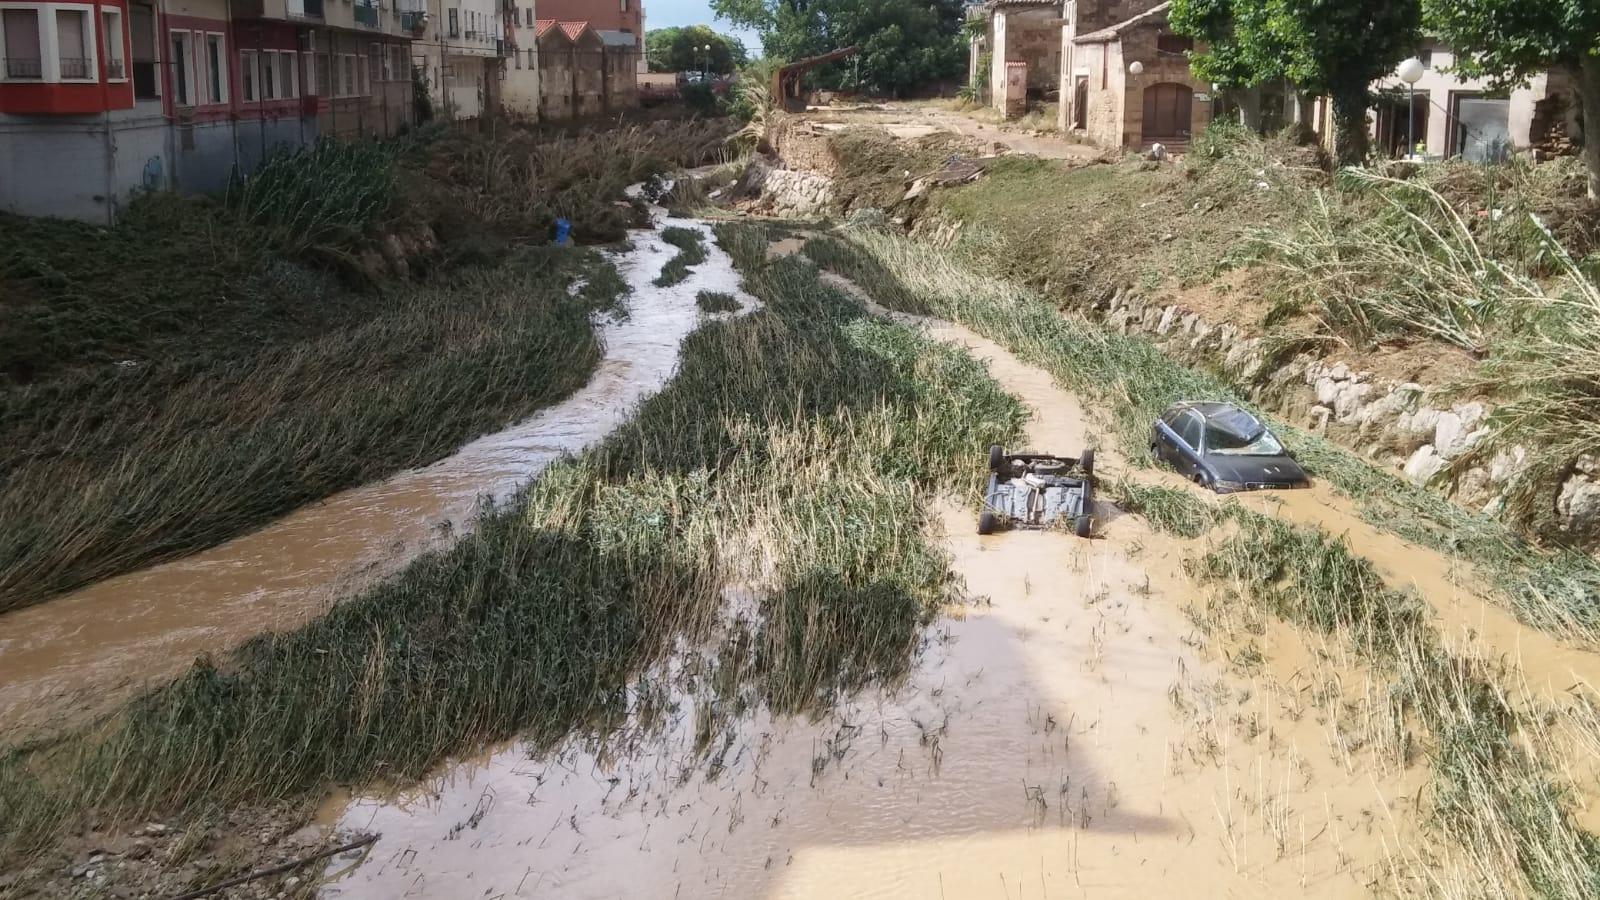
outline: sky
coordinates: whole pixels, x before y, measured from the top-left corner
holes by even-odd
[[[647,30],[666,27],[705,24],[722,33],[730,33],[739,38],[752,56],[760,55],[761,43],[755,31],[732,29],[727,23],[716,20],[707,0],[644,0],[645,26]]]

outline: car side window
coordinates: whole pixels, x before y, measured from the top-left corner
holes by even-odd
[[[1199,453],[1201,447],[1201,437],[1203,430],[1203,422],[1200,416],[1191,410],[1182,416],[1175,429],[1182,440],[1192,449]]]

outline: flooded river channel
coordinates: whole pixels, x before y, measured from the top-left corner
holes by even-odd
[[[639,401],[658,390],[675,371],[680,343],[701,318],[694,298],[701,289],[739,294],[738,278],[727,255],[711,244],[709,229],[701,223],[668,219],[662,223],[705,230],[710,257],[679,285],[662,289],[651,282],[678,250],[650,232],[636,232],[634,249],[615,258],[619,269],[633,289],[625,318],[601,325],[604,357],[591,381],[568,399],[515,426],[473,441],[442,461],[330,497],[248,535],[173,562],[113,578],[52,601],[0,616],[0,724],[9,728],[47,724],[65,715],[99,711],[142,685],[178,674],[200,654],[222,652],[264,631],[291,628],[322,613],[338,598],[398,569],[424,551],[448,544],[471,523],[484,498],[503,499],[557,458],[592,445],[626,420]]]

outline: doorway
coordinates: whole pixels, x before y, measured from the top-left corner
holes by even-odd
[[[1188,86],[1175,83],[1162,83],[1145,88],[1143,106],[1142,143],[1146,145],[1157,142],[1170,143],[1187,142],[1191,136],[1193,92]]]

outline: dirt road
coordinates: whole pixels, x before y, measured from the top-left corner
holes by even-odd
[[[807,112],[806,119],[823,124],[857,125],[878,125],[903,138],[940,131],[959,134],[991,144],[1000,144],[1017,153],[1084,164],[1101,159],[1105,152],[1091,145],[1075,142],[1058,132],[1041,132],[1036,134],[975,119],[972,115],[923,104],[911,105],[884,104],[856,109],[847,107],[815,109]]]

